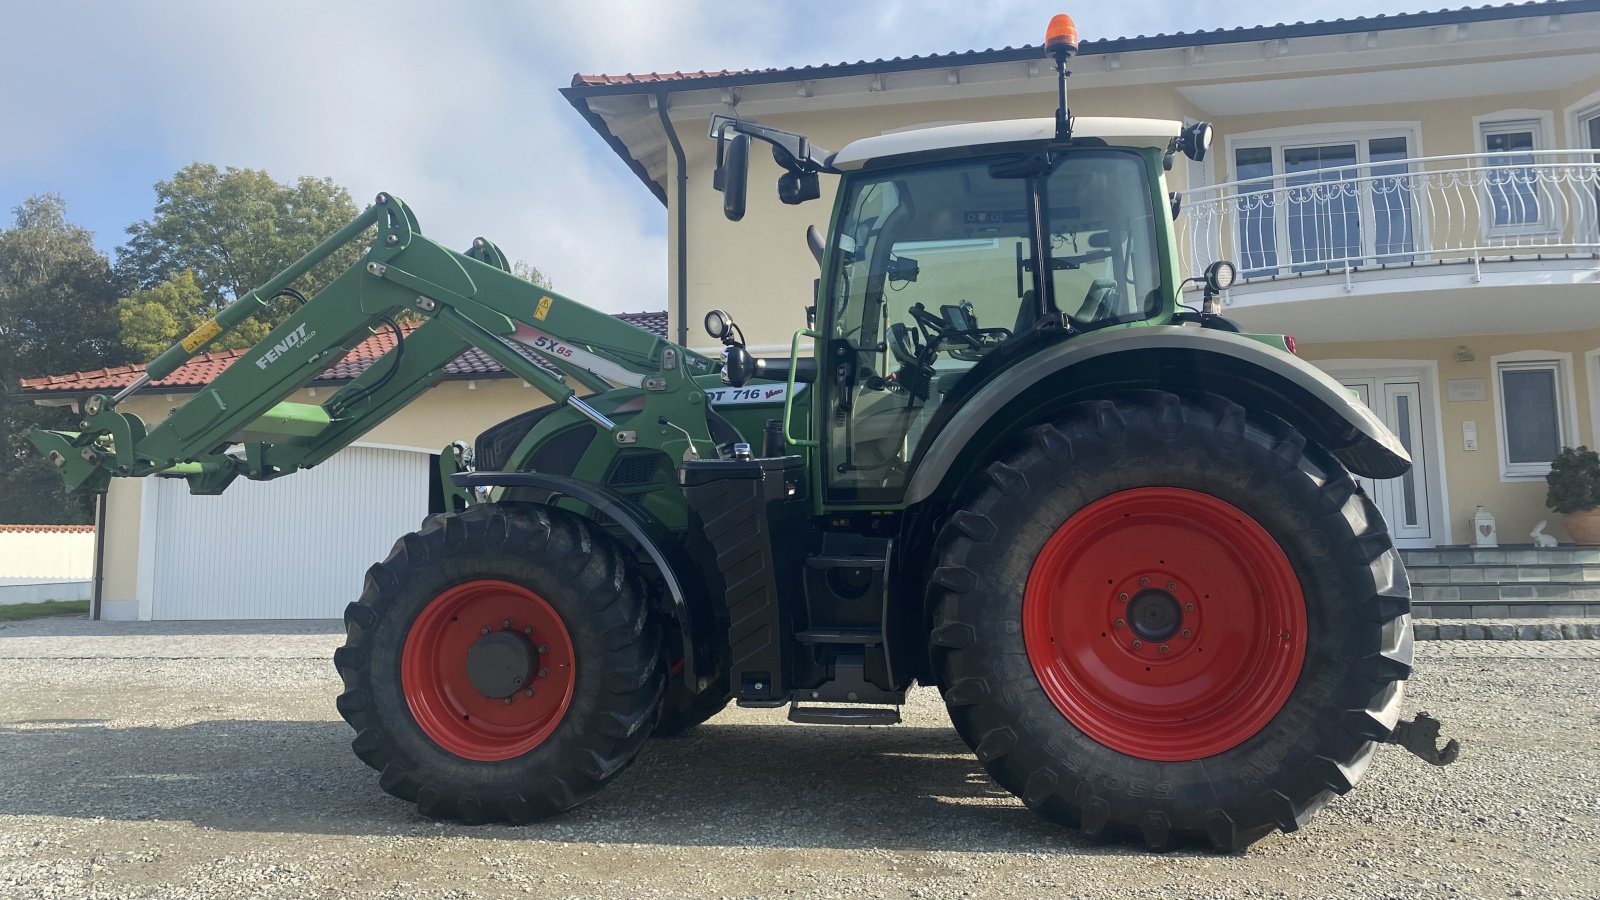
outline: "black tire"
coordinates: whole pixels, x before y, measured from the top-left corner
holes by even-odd
[[[662,703],[660,718],[654,733],[654,737],[667,738],[678,737],[715,716],[730,704],[731,698],[725,677],[707,689],[696,694],[691,693],[681,677],[675,675],[669,678]]]
[[[336,706],[356,732],[352,747],[361,760],[380,773],[379,785],[388,793],[414,803],[422,815],[470,823],[527,823],[570,809],[590,797],[631,763],[654,727],[663,687],[659,626],[650,611],[642,581],[626,553],[612,539],[586,521],[561,510],[483,505],[429,518],[420,531],[401,537],[387,559],[369,568],[361,598],[346,608],[347,643],[334,654],[345,688]],[[454,586],[488,578],[511,582],[538,593],[559,616],[571,642],[573,675],[571,700],[549,736],[522,755],[489,763],[455,755],[430,738],[412,713],[402,687],[402,656],[413,624],[429,602]]]
[[[1333,796],[1348,791],[1362,778],[1379,743],[1393,731],[1412,657],[1409,584],[1380,513],[1340,464],[1281,420],[1252,414],[1217,396],[1140,392],[1072,407],[1053,423],[1031,429],[965,491],[940,533],[930,587],[932,662],[954,724],[995,780],[1045,817],[1098,838],[1136,838],[1155,851],[1198,842],[1223,852],[1239,851],[1276,829],[1295,831]],[[1228,502],[1256,520],[1285,554],[1306,599],[1306,647],[1302,669],[1282,705],[1264,726],[1237,745],[1199,760],[1161,761],[1122,753],[1087,736],[1052,702],[1030,662],[1021,628],[1024,585],[1045,541],[1077,510],[1119,491],[1156,486],[1194,490]]]

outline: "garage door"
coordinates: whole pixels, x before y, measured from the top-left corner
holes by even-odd
[[[149,552],[140,555],[153,563],[149,583],[151,615],[157,619],[250,619],[339,618],[346,604],[360,595],[365,569],[385,557],[399,535],[416,529],[428,511],[428,454],[367,448],[349,448],[315,468],[267,483],[238,480],[221,496],[191,496],[183,479],[154,479],[146,500],[157,507],[146,511],[140,542],[153,541]]]

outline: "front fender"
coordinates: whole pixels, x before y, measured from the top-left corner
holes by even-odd
[[[549,493],[542,502],[553,505],[564,496],[588,505],[612,520],[636,541],[642,554],[658,569],[681,626],[684,679],[691,692],[698,692],[713,680],[718,656],[712,641],[715,615],[701,606],[710,599],[686,550],[667,528],[617,492],[595,484],[560,475],[535,472],[461,472],[450,477],[456,487],[514,487]]]
[[[1172,326],[1109,330],[1056,343],[999,371],[960,402],[953,414],[931,427],[937,429],[916,460],[904,502],[909,505],[931,497],[957,473],[981,461],[983,448],[995,445],[1018,426],[1033,423],[1057,408],[1115,390],[1158,389],[1180,393],[1202,391],[1222,395],[1248,409],[1280,417],[1331,453],[1354,474],[1378,479],[1402,476],[1412,465],[1407,450],[1379,419],[1330,376],[1297,357],[1247,337],[1217,330]]]

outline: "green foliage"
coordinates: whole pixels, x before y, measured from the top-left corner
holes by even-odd
[[[126,361],[116,339],[115,303],[119,290],[109,261],[94,248],[90,232],[67,223],[63,198],[52,193],[30,198],[14,209],[14,227],[0,231],[0,522],[42,524],[89,522],[92,508],[85,499],[67,497],[56,474],[23,436],[30,425],[70,429],[75,421],[66,409],[36,406],[19,392],[19,379],[120,364]]]
[[[515,276],[523,279],[537,286],[547,289],[553,289],[553,283],[545,272],[537,267],[523,260],[519,260],[512,266],[512,272]]]
[[[153,358],[165,350],[179,337],[188,333],[207,319],[212,311],[191,270],[185,269],[170,279],[149,289],[139,291],[119,301],[117,311],[122,343],[137,359],[146,360]]]
[[[1566,448],[1551,462],[1551,470],[1547,478],[1547,506],[1555,512],[1565,514],[1600,507],[1600,454],[1581,445],[1576,448]]]
[[[328,179],[302,177],[292,185],[279,183],[262,171],[193,163],[155,186],[157,201],[153,217],[128,227],[129,243],[119,250],[119,268],[138,290],[118,310],[124,345],[148,359],[233,300],[267,281],[360,213],[347,190]],[[292,302],[280,299],[271,310],[219,339],[217,347],[249,347],[292,312]],[[331,256],[296,283],[296,288],[309,297],[356,261],[363,247],[356,241]]]
[[[0,621],[15,621],[52,616],[86,614],[89,610],[90,600],[53,600],[37,602],[0,605]]]

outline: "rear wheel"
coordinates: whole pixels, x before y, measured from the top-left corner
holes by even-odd
[[[1044,816],[1097,836],[1136,836],[1154,850],[1199,840],[1225,851],[1240,849],[1276,828],[1293,830],[1363,776],[1377,745],[1393,729],[1411,656],[1408,582],[1378,512],[1342,466],[1287,425],[1215,397],[1187,398],[1152,391],[1075,407],[1054,423],[1033,429],[1019,448],[990,466],[942,530],[931,592],[935,611],[933,659],[953,721],[995,779]]]
[[[338,698],[339,711],[358,732],[352,746],[363,761],[380,772],[380,787],[415,804],[423,815],[474,822],[527,822],[580,804],[631,762],[656,723],[662,688],[659,627],[650,615],[641,580],[626,556],[609,537],[573,515],[546,508],[513,509],[490,504],[431,518],[420,531],[402,538],[387,559],[369,569],[362,597],[346,609],[347,641],[334,658],[347,690]]]

